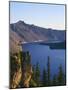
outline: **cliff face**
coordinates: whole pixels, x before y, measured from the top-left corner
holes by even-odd
[[[46,42],[47,41],[56,41],[54,40],[60,41],[64,41],[65,39],[65,31],[60,30],[56,30],[44,28],[38,26],[27,24],[26,23],[22,21],[17,21],[19,22],[10,24],[10,31],[9,29],[10,33],[10,52],[14,52],[13,53],[18,51],[17,47],[17,43],[20,41],[25,42],[31,42],[39,40],[42,40]]]

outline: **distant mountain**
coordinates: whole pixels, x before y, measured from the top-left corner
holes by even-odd
[[[27,24],[23,21],[17,21],[19,22],[10,24],[10,52],[12,49],[13,52],[17,51],[17,45],[19,41],[26,42],[31,42],[39,40],[42,40],[46,42],[48,41],[52,42],[50,41],[65,41],[65,30],[55,30],[48,28],[50,29],[40,27],[38,26]]]

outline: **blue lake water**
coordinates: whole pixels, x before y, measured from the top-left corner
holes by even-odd
[[[22,45],[23,51],[29,51],[29,52],[31,56],[31,61],[32,65],[36,65],[37,61],[38,62],[40,66],[41,74],[42,76],[42,72],[43,68],[47,69],[47,65],[48,55],[50,58],[50,65],[51,73],[51,77],[55,74],[59,73],[58,72],[59,65],[61,64],[64,72],[65,72],[65,49],[50,49],[49,46],[45,45],[36,44],[28,43],[29,44],[24,44]]]

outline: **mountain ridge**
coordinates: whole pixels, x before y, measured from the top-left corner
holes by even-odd
[[[19,43],[19,41],[26,42],[31,42],[40,40],[47,41],[57,41],[55,40],[60,41],[64,41],[65,39],[65,30],[58,30],[54,29],[56,30],[49,28],[45,28],[37,26],[33,24],[27,24],[23,21],[19,20],[21,21],[19,21],[15,23],[10,24],[10,31],[9,29],[10,35],[10,44],[11,42],[10,47],[13,48],[13,52],[14,52],[17,45],[15,45]],[[12,50],[11,48],[10,52]]]
[[[60,30],[60,29],[48,28],[47,28],[40,26],[33,24],[29,24],[21,20],[18,21],[14,23],[9,23],[11,24],[9,25],[18,23],[23,24],[33,26],[39,27],[45,29],[54,30],[58,30],[63,31],[65,29],[61,30],[63,29]]]

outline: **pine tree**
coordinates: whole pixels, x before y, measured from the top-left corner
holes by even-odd
[[[48,55],[47,67],[47,78],[48,80],[47,79],[48,85],[49,87],[50,85],[50,57]]]
[[[63,72],[62,65],[60,65],[59,68],[58,79],[57,77],[58,81],[58,85],[64,85],[65,81],[64,78],[65,76]]]
[[[36,67],[35,76],[35,80],[37,84],[38,87],[40,85],[39,81],[40,83],[40,74],[39,63],[37,61]]]
[[[31,63],[31,58],[29,52],[27,50],[26,55],[26,61],[27,65],[30,65]]]
[[[55,86],[57,85],[57,78],[55,74],[53,77],[53,80],[52,85]]]
[[[30,81],[32,77],[32,73],[34,72],[32,71],[31,58],[30,58],[30,55],[29,52],[23,52],[23,60],[22,60],[22,80],[21,80],[21,85],[22,87],[29,87],[30,86]],[[27,82],[27,83],[26,82]],[[26,83],[26,84],[25,84]]]
[[[43,86],[47,86],[47,74],[45,69],[44,68],[43,73],[42,80]]]
[[[35,68],[35,64],[32,68],[33,72],[32,79],[35,80],[35,73],[36,69]]]
[[[34,64],[32,68],[33,72],[30,82],[30,87],[37,87],[37,84],[35,79],[36,79],[35,73],[36,69]]]

